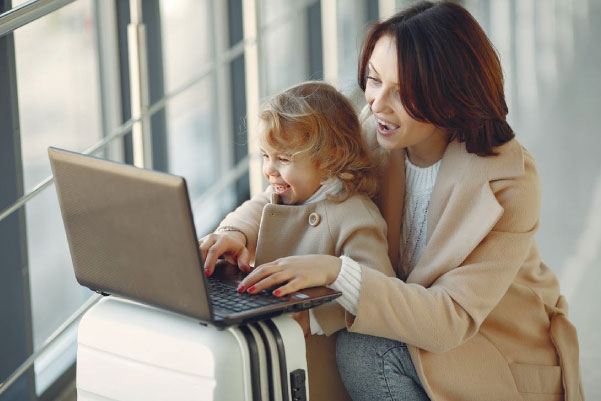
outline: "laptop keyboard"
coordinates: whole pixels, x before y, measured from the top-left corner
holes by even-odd
[[[267,289],[258,294],[238,293],[236,287],[232,285],[211,277],[209,277],[208,282],[211,301],[213,306],[231,313],[235,313],[266,306],[281,303],[283,300],[274,296]]]

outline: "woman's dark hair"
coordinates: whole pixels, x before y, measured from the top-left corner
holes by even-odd
[[[367,35],[360,56],[358,76],[360,86],[365,92],[369,60],[378,39],[388,35],[394,39],[397,46],[399,90],[403,106],[414,119],[431,123],[448,131],[451,140],[456,139],[466,143],[467,151],[482,156],[496,154],[492,147],[501,145],[514,137],[514,133],[506,120],[508,110],[504,96],[502,68],[496,52],[483,30],[469,12],[459,5],[448,1],[437,3],[422,1],[387,19],[372,26]]]

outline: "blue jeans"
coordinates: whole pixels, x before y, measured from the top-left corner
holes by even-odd
[[[383,338],[348,332],[344,330],[338,333],[336,348],[336,354],[338,366],[344,385],[354,401],[371,401],[375,400],[398,401],[428,401],[429,399],[422,386],[405,343]]]

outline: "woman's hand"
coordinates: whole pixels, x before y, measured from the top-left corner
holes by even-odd
[[[274,296],[283,296],[297,291],[306,288],[331,284],[336,280],[341,267],[341,260],[335,256],[323,255],[306,255],[304,256],[292,256],[281,258],[269,263],[266,263],[254,269],[240,284],[238,291],[241,292],[246,290],[250,293],[257,293],[263,290],[286,283],[273,291]]]
[[[223,257],[229,263],[237,265],[242,271],[247,273],[251,271],[249,263],[250,255],[248,250],[245,245],[246,240],[243,234],[235,231],[223,231],[225,232],[214,233],[207,235],[199,240],[198,244],[200,248],[202,258],[204,262],[205,273],[208,277],[213,274],[216,262],[219,257]]]

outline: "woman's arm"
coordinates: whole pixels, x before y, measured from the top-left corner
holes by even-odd
[[[357,316],[346,316],[349,330],[398,340],[432,352],[443,352],[463,344],[479,331],[480,326],[492,310],[497,307],[511,285],[517,274],[525,263],[539,264],[534,235],[537,229],[540,206],[538,178],[532,159],[525,154],[524,162],[525,174],[515,178],[494,181],[482,189],[494,196],[504,212],[493,228],[480,242],[460,265],[455,267],[435,266],[420,266],[433,271],[439,269],[443,272],[427,288],[421,285],[405,283],[399,280],[388,278],[370,269],[363,269],[363,284]],[[448,241],[462,241],[460,237]]]
[[[538,177],[531,159],[525,158],[526,175],[517,178],[494,181],[484,190],[491,192],[505,212],[493,228],[462,263],[442,274],[427,288],[419,284],[406,283],[376,270],[362,267],[362,283],[358,313],[355,317],[347,313],[347,324],[349,330],[398,340],[432,352],[443,352],[462,344],[478,332],[481,323],[498,304],[505,294],[521,266],[532,256],[536,260],[534,236],[538,225],[539,208]],[[257,291],[288,281],[281,289],[280,295],[311,286],[332,284],[340,271],[341,262],[338,257],[310,255],[281,259],[258,268],[245,280],[244,285],[254,285]]]

